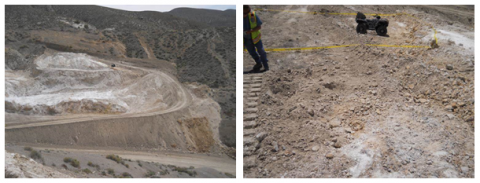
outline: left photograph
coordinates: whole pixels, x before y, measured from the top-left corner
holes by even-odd
[[[236,178],[235,74],[236,50],[236,5],[186,6],[182,5],[5,5],[5,178]]]

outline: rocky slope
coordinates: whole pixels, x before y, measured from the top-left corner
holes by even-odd
[[[211,26],[218,27],[232,27],[236,26],[235,13],[237,11],[229,9],[224,11],[214,10],[202,9],[182,8],[176,8],[166,13],[179,17],[180,17],[197,22],[200,22],[205,23]]]

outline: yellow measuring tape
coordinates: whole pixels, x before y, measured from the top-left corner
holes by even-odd
[[[337,48],[358,46],[361,44],[352,44],[350,45],[343,45],[331,46],[313,47],[291,48],[268,48],[264,51],[271,52],[294,51],[316,50],[321,49]],[[330,15],[357,15],[357,13],[330,13],[314,12],[296,11],[284,10],[262,9],[256,9],[253,11],[268,11],[277,12],[300,13],[311,14],[315,15],[317,14]],[[386,14],[380,14],[368,13],[364,15],[381,16],[393,16],[406,15],[416,19],[416,20],[420,21],[425,24],[429,25],[432,29],[434,33],[434,35],[435,43],[438,44],[438,40],[436,36],[437,32],[433,25],[422,20],[412,15],[406,13]],[[411,48],[431,48],[430,46],[412,45],[395,45],[373,44],[365,44],[365,46],[376,47],[388,47]],[[246,51],[245,48],[244,51]]]
[[[295,51],[312,50],[324,49],[333,48],[350,47],[359,46],[359,44],[353,44],[351,45],[346,45],[330,46],[316,47],[312,47],[294,48],[269,48],[265,49],[265,51],[269,52],[273,52],[290,51]]]

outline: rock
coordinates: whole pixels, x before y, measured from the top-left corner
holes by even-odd
[[[376,112],[379,116],[381,113],[382,112],[378,109],[376,109]]]
[[[255,167],[257,165],[256,161],[255,156],[252,156],[244,158],[243,163],[243,169],[246,170],[250,168]]]
[[[353,106],[348,109],[351,111],[355,111],[355,107]]]
[[[345,132],[349,133],[353,133],[354,132],[350,127],[346,127],[345,130]]]
[[[320,147],[317,145],[315,146],[313,146],[312,149],[313,152],[317,152],[318,151]]]
[[[313,109],[308,109],[307,113],[311,116],[313,117],[314,115],[315,114]]]
[[[332,146],[336,148],[341,148],[342,147],[340,143],[338,142],[337,142]]]
[[[461,167],[462,174],[463,173],[467,173],[469,170],[470,169],[466,166],[465,166]]]
[[[433,163],[433,161],[429,160],[425,163],[428,165],[432,165]]]
[[[333,159],[334,155],[330,153],[328,153],[327,155],[326,153],[326,158],[329,159]]]
[[[446,116],[451,120],[455,118],[455,115],[451,114],[447,114]]]
[[[417,100],[419,103],[426,103],[427,101],[427,99],[421,99]]]
[[[256,139],[260,142],[266,137],[269,135],[265,132],[261,132],[256,135],[255,136]]]
[[[446,105],[444,109],[447,111],[452,111],[453,107],[451,105],[447,105],[447,107]]]
[[[335,118],[331,120],[330,123],[331,128],[339,127],[341,125],[341,121],[337,118]]]
[[[449,70],[453,70],[453,66],[449,64],[447,66],[446,64],[446,69]]]
[[[414,84],[410,84],[409,83],[408,88],[413,89],[415,85]]]
[[[278,144],[275,140],[274,142],[272,142],[273,147],[274,145],[274,150],[273,148],[274,152],[278,152],[279,150]]]

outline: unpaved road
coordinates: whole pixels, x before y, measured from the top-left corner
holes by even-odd
[[[58,151],[81,153],[89,154],[106,155],[113,154],[118,155],[124,159],[138,160],[142,161],[153,162],[169,165],[173,165],[183,167],[187,167],[191,166],[198,167],[205,167],[214,169],[220,172],[227,172],[236,175],[236,164],[234,160],[226,156],[211,156],[203,154],[188,154],[169,152],[160,152],[156,153],[148,152],[136,151],[118,150],[96,149],[84,149],[62,148],[38,146],[31,146],[35,149],[46,149]]]

